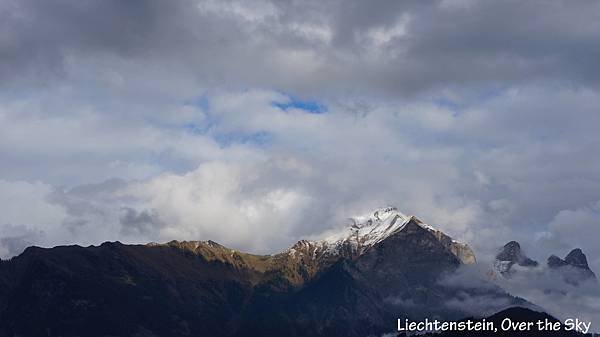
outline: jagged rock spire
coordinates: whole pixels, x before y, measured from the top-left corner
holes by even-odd
[[[510,274],[512,266],[516,264],[523,267],[536,267],[539,263],[536,261],[531,259],[523,254],[520,244],[516,241],[510,241],[504,246],[496,256],[495,263],[495,269],[504,275]]]

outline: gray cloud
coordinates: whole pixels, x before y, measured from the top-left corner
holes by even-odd
[[[446,275],[437,282],[446,288],[449,293],[448,300],[443,304],[453,310],[462,310],[467,312],[475,317],[481,317],[488,316],[515,305],[513,300],[505,296],[505,290],[501,288],[487,277],[488,268],[485,264],[480,262],[479,264],[462,266],[452,273]],[[536,309],[534,304],[524,303],[522,304]]]
[[[600,289],[596,280],[589,280],[581,282],[577,286],[567,282],[562,272],[574,272],[574,270],[558,272],[546,269],[544,265],[534,268],[520,268],[508,278],[498,276],[492,278],[490,273],[491,264],[481,263],[475,265],[463,266],[440,280],[440,284],[455,290],[451,299],[445,303],[448,307],[471,311],[472,315],[489,315],[514,305],[504,297],[496,295],[500,289],[528,301],[525,305],[535,310],[543,310],[560,319],[577,318],[595,323],[600,317]],[[597,331],[598,327],[591,329]]]
[[[39,241],[44,236],[43,232],[32,229],[22,225],[13,225],[7,224],[5,225],[0,225],[0,258],[12,257],[21,253],[26,247],[30,246]]]
[[[599,75],[595,62],[600,55],[598,43],[600,9],[594,1],[541,1],[408,1],[347,2],[337,1],[182,1],[172,2],[150,1],[84,1],[74,4],[69,1],[47,2],[36,0],[4,2],[1,8],[4,51],[0,73],[4,83],[25,79],[29,83],[38,83],[45,78],[48,83],[58,77],[77,78],[81,76],[81,67],[93,67],[98,74],[117,70],[127,77],[143,77],[137,70],[140,66],[147,72],[166,72],[171,76],[192,79],[205,85],[223,85],[241,88],[257,86],[313,95],[325,92],[334,95],[348,92],[390,95],[394,97],[426,92],[484,95],[491,90],[517,84],[557,82],[575,86],[597,86]]]
[[[157,227],[162,227],[163,225],[156,211],[143,210],[138,212],[137,210],[128,207],[124,207],[122,210],[122,214],[119,219],[119,221],[122,227],[121,232],[124,236],[139,235],[152,236],[151,232],[155,231]]]
[[[596,280],[589,280],[582,282],[577,286],[567,282],[561,273],[545,270],[542,266],[541,268],[531,269],[524,268],[519,270],[509,279],[498,278],[498,283],[504,288],[512,294],[522,297],[543,308],[551,314],[561,319],[576,317],[583,320],[591,321],[593,326],[592,330],[598,331],[599,329],[596,323],[600,317],[600,289]]]

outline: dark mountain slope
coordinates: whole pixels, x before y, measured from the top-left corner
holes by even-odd
[[[69,246],[46,249],[31,247],[19,256],[0,264],[0,336],[212,336],[364,336],[393,331],[398,317],[418,318],[426,314],[448,319],[467,316],[464,310],[445,306],[445,302],[462,290],[443,286],[438,280],[465,263],[475,262],[471,249],[412,217],[406,217],[392,208],[386,208],[353,222],[350,227],[321,241],[301,241],[286,251],[275,255],[252,255],[233,250],[211,241],[171,242],[166,244],[128,245],[110,243],[89,247]],[[485,294],[502,297],[510,302],[516,300],[500,290],[488,288]]]
[[[128,336],[143,330],[153,331],[156,335],[187,335],[192,331],[202,331],[210,335],[219,335],[239,314],[239,309],[251,291],[250,281],[255,277],[251,270],[237,269],[218,261],[208,261],[201,256],[173,247],[128,246],[117,243],[107,243],[97,247],[59,247],[49,250],[31,248],[2,267],[1,273],[11,289],[3,300],[0,315],[0,335],[12,336],[13,331],[26,336],[57,335],[84,335],[91,336],[116,335]]]

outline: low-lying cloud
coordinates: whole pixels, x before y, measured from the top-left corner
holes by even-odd
[[[544,309],[544,310],[560,319],[575,318],[592,322],[593,326],[600,321],[600,288],[596,279],[590,279],[581,281],[576,285],[567,281],[561,273],[549,271],[542,268],[535,269],[522,269],[515,273],[508,279],[499,278],[498,283],[513,295],[522,297]],[[592,330],[596,331],[600,330],[596,325]]]

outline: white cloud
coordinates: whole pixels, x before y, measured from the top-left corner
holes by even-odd
[[[14,181],[0,180],[0,205],[2,205],[2,212],[0,212],[0,224],[29,225],[41,225],[60,222],[64,217],[64,210],[59,206],[50,204],[47,199],[53,190],[52,186],[39,182]]]
[[[57,239],[51,236],[57,234],[57,227],[66,217],[65,210],[59,205],[52,204],[48,199],[53,191],[52,186],[39,182],[14,181],[0,180],[0,258],[13,256],[20,253],[27,245],[40,244]]]
[[[425,101],[393,102],[373,101],[357,110],[343,100],[328,101],[328,111],[323,114],[312,114],[300,109],[280,110],[272,102],[289,102],[291,98],[281,93],[265,90],[230,91],[213,90],[203,95],[206,108],[187,103],[148,106],[149,112],[168,115],[160,119],[144,120],[131,102],[109,111],[96,104],[86,107],[76,104],[52,115],[61,105],[54,100],[45,98],[3,106],[3,154],[9,158],[43,157],[44,166],[25,166],[20,159],[9,162],[2,170],[11,179],[45,178],[49,187],[65,185],[63,203],[75,198],[95,211],[69,215],[66,227],[76,234],[52,243],[125,239],[135,241],[182,239],[216,239],[235,246],[260,251],[274,251],[301,238],[318,232],[356,211],[387,204],[393,204],[472,244],[483,257],[492,257],[496,247],[512,239],[533,243],[533,234],[545,229],[557,212],[600,199],[591,181],[572,178],[590,176],[597,162],[582,149],[594,147],[593,130],[578,126],[588,120],[597,95],[577,91],[533,88],[499,93],[491,99],[457,114],[451,108]],[[114,190],[98,204],[96,194],[79,196],[71,191],[77,185],[106,180],[112,177],[124,178],[127,191],[138,185],[136,193],[130,195]],[[120,222],[125,210],[132,209],[131,220],[149,219],[153,223],[149,231],[128,231],[124,236]],[[567,125],[546,124],[529,114],[535,114],[546,105],[554,120],[571,119]],[[229,220],[236,235],[218,225],[218,220],[230,209],[235,209]],[[512,124],[525,118],[541,125],[532,129]],[[580,103],[580,115],[571,116],[562,110]],[[271,203],[273,199],[290,200],[291,210]],[[215,180],[211,198],[197,196],[211,191],[204,181]],[[579,158],[579,152],[587,158],[587,165],[568,165]],[[193,130],[177,124],[193,119]],[[574,152],[567,150],[570,144],[580,144],[583,148]],[[266,236],[255,235],[261,222]],[[183,110],[183,119],[168,116]],[[58,94],[62,99],[77,98],[71,94]],[[95,235],[84,239],[87,226]],[[546,135],[558,133],[563,137],[545,139]],[[580,133],[567,133],[565,129],[578,128]],[[563,191],[571,191],[568,199],[561,197]],[[554,93],[549,100],[541,92]]]
[[[277,14],[277,9],[271,2],[258,0],[250,1],[223,1],[205,0],[198,2],[197,7],[202,12],[209,15],[226,15],[233,16],[234,18],[241,18],[246,21],[254,23],[260,23],[269,18],[274,18]]]
[[[590,233],[596,233],[600,232],[600,200],[587,206],[580,207],[575,209],[568,209],[559,211],[550,222],[547,231],[543,232],[547,235],[541,235],[539,241],[549,247],[559,250],[555,255],[564,256],[569,251],[574,248],[581,248],[588,257],[588,262],[594,271],[600,272],[600,249],[595,235],[590,235]]]
[[[560,273],[544,272],[541,268],[533,269],[522,268],[509,279],[499,279],[499,284],[511,294],[522,297],[539,306],[552,315],[560,319],[572,318],[576,317],[582,320],[597,322],[600,318],[600,288],[595,280],[590,280],[581,283],[577,286],[567,283]],[[597,331],[600,329],[592,322],[592,330]]]
[[[236,247],[244,248],[254,251],[264,252],[278,243],[289,241],[290,227],[298,225],[311,202],[310,196],[304,194],[296,186],[255,186],[258,180],[266,178],[262,175],[269,174],[256,165],[232,165],[219,162],[202,164],[198,169],[183,175],[165,174],[147,181],[132,184],[119,193],[137,198],[140,208],[156,210],[165,225],[159,229],[158,239],[166,240],[170,238],[187,239],[197,238],[212,239]],[[276,167],[285,170],[289,168]]]

